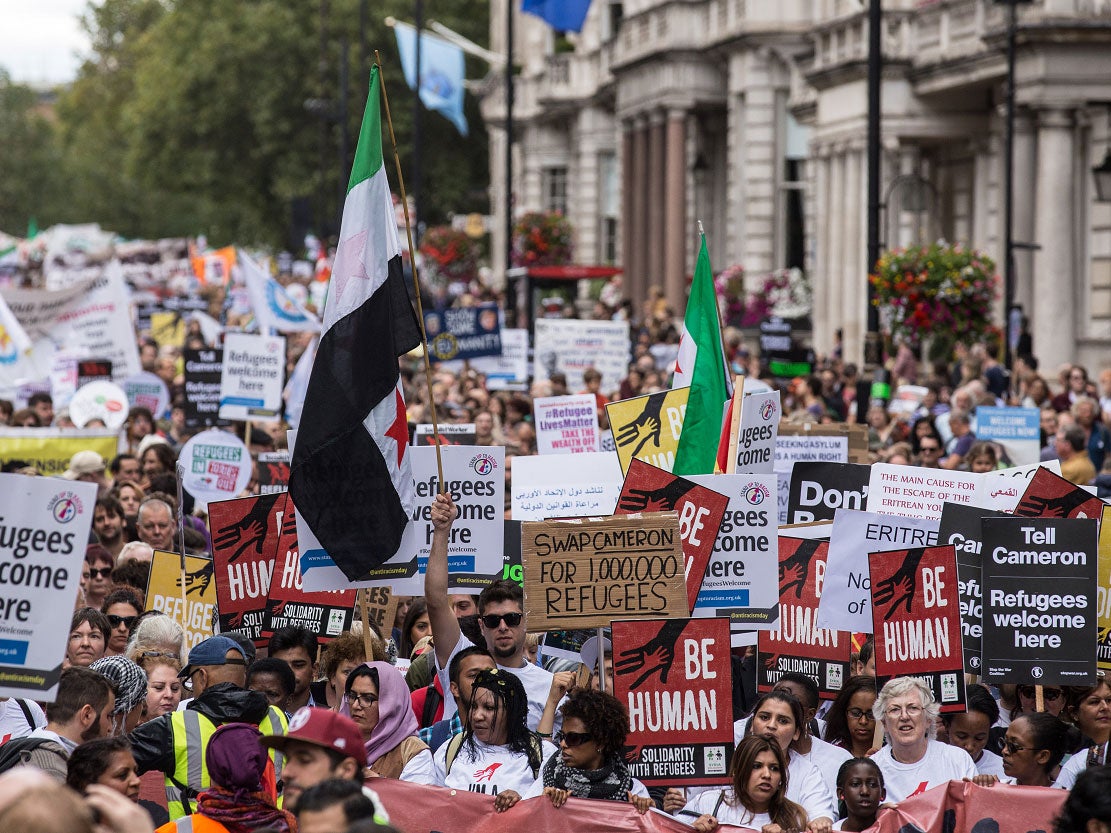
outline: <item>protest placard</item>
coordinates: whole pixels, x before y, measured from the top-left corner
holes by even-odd
[[[904,384],[897,387],[887,405],[887,410],[889,414],[909,420],[918,410],[921,406],[923,401],[929,392],[928,388],[924,386]],[[858,414],[858,419],[862,419],[863,414]]]
[[[152,339],[162,346],[169,345],[182,348],[184,344],[186,327],[184,317],[180,312],[172,311],[162,311],[152,313],[150,319],[150,334]]]
[[[1100,523],[1098,545],[1098,579],[1096,592],[1097,602],[1097,661],[1099,669],[1105,672],[1111,669],[1111,507],[1104,507]]]
[[[1008,517],[1005,513],[948,502],[944,505],[938,532],[938,545],[955,547],[960,602],[963,651],[966,673],[980,674],[983,609],[982,574],[982,518],[987,517]]]
[[[871,468],[868,494],[867,511],[907,517],[939,519],[945,501],[975,505],[983,476],[976,473],[922,468],[876,462]]]
[[[648,785],[698,784],[704,785],[729,783],[728,770],[733,751],[732,679],[729,623],[723,619],[676,619],[613,622],[612,633],[615,695],[629,711],[629,733],[626,744],[635,750],[628,764],[631,775]]]
[[[623,473],[627,472],[630,461],[635,457],[666,471],[672,470],[684,419],[690,387],[681,387],[608,403],[606,409],[614,445]]]
[[[720,617],[728,619],[732,625],[753,629],[774,627],[778,616],[777,569],[777,526],[772,496],[776,483],[774,474],[689,475],[688,480],[726,496],[729,501],[708,561],[692,614],[696,617]]]
[[[226,333],[224,341],[224,351],[219,400],[219,415],[222,419],[261,422],[271,422],[280,420],[285,366],[285,338],[280,336],[266,336],[241,333]]]
[[[470,446],[474,445],[476,435],[474,423],[451,423],[439,422],[437,426],[441,446],[461,445]],[[435,433],[432,423],[419,423],[414,430],[414,447],[435,446]]]
[[[787,524],[809,523],[821,520],[833,520],[836,510],[840,508],[864,510],[868,494],[871,467],[859,464],[845,463],[796,462],[791,471],[788,501]]]
[[[611,453],[601,452],[578,455],[519,456],[513,458],[511,486],[511,517],[518,521],[541,520],[556,517],[602,516],[613,514],[624,479],[617,456]]]
[[[92,382],[78,388],[69,404],[70,416],[74,424],[80,428],[84,428],[91,422],[98,420],[106,427],[115,431],[120,430],[127,419],[129,406],[126,396],[120,387],[108,381],[101,380]]]
[[[1100,519],[1105,504],[1093,494],[1044,468],[1039,468],[1028,482],[1027,487],[1014,511],[1015,515],[1025,517],[1091,518]]]
[[[542,319],[535,320],[533,377],[538,381],[547,381],[552,373],[561,372],[565,374],[569,388],[579,392],[583,387],[582,372],[591,366],[602,374],[601,390],[615,390],[626,374],[630,355],[629,323],[622,321],[600,321],[569,319]]]
[[[200,350],[184,349],[184,368],[185,424],[187,429],[191,430],[225,424],[218,416],[223,360],[223,349],[204,349]]]
[[[976,440],[995,442],[1002,446],[1007,456],[1014,465],[1038,464],[1041,450],[1040,433],[1040,411],[1036,408],[1002,407],[993,407],[981,406],[976,409]]]
[[[290,474],[290,455],[288,451],[280,451],[276,452],[264,452],[259,454],[257,460],[257,479],[261,494],[287,491]]]
[[[840,509],[836,512],[831,532],[826,574],[828,578],[820,600],[818,622],[821,627],[867,633],[872,630],[869,571],[867,553],[905,547],[936,546],[939,521],[935,518],[916,518]]]
[[[775,465],[775,450],[781,416],[780,395],[778,391],[744,394],[742,401],[740,422],[737,440],[737,455],[735,471],[755,474],[772,473]]]
[[[113,377],[111,360],[100,358],[76,359],[77,387],[80,388],[92,382],[99,381],[111,382]]]
[[[178,460],[184,471],[181,487],[193,496],[198,506],[203,509],[209,501],[232,498],[241,494],[250,480],[252,468],[252,460],[246,445],[233,434],[217,429],[208,429],[190,438],[181,449]]]
[[[132,407],[144,407],[148,409],[156,420],[163,418],[167,413],[170,403],[170,397],[168,389],[164,381],[155,374],[148,371],[143,371],[122,381],[121,386],[128,401]]]
[[[654,467],[635,458],[629,467],[614,514],[619,515],[634,513],[673,510],[677,512],[684,556],[684,570],[688,600],[687,614],[693,611],[729,500],[725,495],[689,480]],[[719,595],[724,603],[727,599],[740,599],[731,589]],[[766,497],[770,506],[770,494],[759,494],[761,489],[768,490],[758,483],[753,487],[761,500]],[[718,593],[712,593],[708,598],[719,598]],[[758,542],[753,542],[753,549],[758,549]]]
[[[393,628],[399,601],[398,596],[394,594],[390,588],[385,586],[364,588],[358,591],[365,600],[368,621],[378,628],[379,632],[383,634],[390,634]],[[357,609],[356,618],[361,619],[363,601],[357,598]]]
[[[436,361],[460,360],[488,356],[500,356],[502,351],[500,324],[497,304],[490,303],[464,308],[450,308],[424,313],[429,357]]]
[[[286,493],[273,493],[213,502],[208,506],[214,571],[219,611],[221,632],[239,631],[249,636],[259,648],[265,645],[271,632],[263,630],[264,611],[271,583],[283,525],[295,528],[291,504]]]
[[[182,578],[181,555],[156,549],[152,558],[150,574],[146,590],[146,602],[148,609],[160,610],[181,625],[185,632],[185,646],[187,650],[212,635],[218,602],[213,570],[213,563],[210,559],[189,555],[185,556],[185,593],[182,592]]]
[[[0,610],[0,696],[28,698],[53,703],[67,647],[70,609],[80,586],[84,557],[97,497],[97,484],[0,473]]]
[[[683,555],[678,516],[675,511],[593,519],[527,522],[522,524],[522,556],[526,613],[531,629],[601,627],[619,618],[685,617],[689,610],[683,578]]]
[[[895,675],[917,677],[929,685],[942,712],[964,712],[965,691],[961,631],[961,617],[956,556],[953,546],[921,547],[869,554],[875,664],[878,688]]]
[[[795,425],[788,423],[780,423],[776,442],[774,470],[778,476],[777,507],[780,526],[787,523],[790,478],[793,466],[797,462],[852,462],[866,464],[871,462],[867,449],[867,431],[851,431],[850,428],[862,428],[863,426],[815,425]]]
[[[763,691],[770,690],[785,672],[802,673],[814,680],[823,699],[834,699],[850,675],[851,637],[850,632],[820,627],[817,623],[818,606],[826,583],[829,542],[781,535],[778,540],[778,580],[775,585],[779,594],[779,617],[775,628],[758,634],[758,688]]]
[[[59,476],[66,470],[73,455],[82,450],[93,450],[107,461],[112,459],[118,452],[119,434],[107,429],[86,429],[82,430],[51,428],[28,429],[0,426],[0,463],[19,461],[36,469],[39,474],[46,476]]]
[[[1034,464],[1002,469],[983,474],[977,504],[991,510],[1002,512],[1013,513],[1029,483],[1039,468],[1045,468],[1056,475],[1060,475],[1060,461],[1055,459]]]
[[[537,398],[533,402],[533,417],[538,454],[567,454],[599,451],[599,431],[596,398],[591,394],[579,394],[570,396]]]
[[[527,391],[528,387],[529,367],[528,354],[529,348],[528,329],[501,329],[501,352],[499,356],[475,358],[469,362],[471,368],[485,376],[488,391],[503,390]],[[457,367],[462,369],[462,362],[458,362]]]
[[[1093,519],[1037,518],[984,518],[983,523],[983,608],[982,673],[987,682],[1051,685],[1090,685],[1095,682],[1097,629],[1096,612],[1097,544],[1097,521]]]
[[[56,318],[52,328],[53,337],[60,349],[111,361],[111,378],[118,383],[142,370],[131,320],[129,294],[119,262],[114,260],[105,266],[99,277],[95,278],[84,295]]]

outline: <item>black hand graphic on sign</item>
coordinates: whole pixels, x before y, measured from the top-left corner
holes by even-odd
[[[780,593],[783,594],[794,586],[796,598],[801,598],[809,574],[810,564],[821,542],[814,540],[804,540],[792,555],[779,564]]]
[[[1024,498],[1016,509],[1014,514],[1018,516],[1031,517],[1044,517],[1067,518],[1074,511],[1093,497],[1079,488],[1057,497],[1046,498],[1035,496],[1029,496]]]
[[[213,575],[210,564],[205,564],[201,568],[194,572],[185,574],[186,584],[186,595],[202,595],[206,592],[208,587],[212,580]],[[181,587],[181,577],[178,576],[175,583],[177,587]]]
[[[687,620],[667,620],[654,638],[642,646],[622,652],[620,660],[615,663],[615,670],[618,675],[633,674],[647,668],[630,686],[630,690],[638,689],[645,680],[656,672],[660,672],[660,681],[665,685],[674,659],[675,644],[687,623]]]
[[[696,485],[691,481],[676,478],[664,486],[653,490],[631,489],[629,493],[621,498],[618,506],[627,511],[635,512],[644,510],[650,505],[665,510],[673,510],[677,502]]]
[[[641,413],[634,419],[618,428],[619,433],[615,433],[615,441],[618,446],[623,446],[637,442],[632,454],[635,457],[650,438],[658,449],[662,425],[660,414],[665,396],[658,396],[649,396]]]
[[[878,583],[874,591],[874,604],[881,606],[892,603],[887,613],[884,617],[885,622],[891,617],[900,604],[905,604],[906,613],[910,613],[917,580],[917,569],[925,551],[919,548],[909,550],[901,566],[894,574]]]
[[[253,547],[256,554],[261,556],[268,526],[268,520],[279,493],[260,496],[246,515],[239,521],[222,528],[213,541],[214,547],[220,549],[236,547],[228,559],[229,563],[238,559],[248,548]]]

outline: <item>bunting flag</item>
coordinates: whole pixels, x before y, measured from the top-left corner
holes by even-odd
[[[352,581],[396,554],[415,498],[410,464],[406,413],[397,357],[420,344],[420,330],[403,282],[401,251],[389,185],[383,164],[380,106],[381,84],[378,67],[374,67],[343,213],[339,241],[319,345],[308,384],[291,466],[289,490],[297,511],[333,562]]]
[[[286,292],[285,288],[244,252],[240,249],[237,254],[237,261],[260,332],[265,335],[289,332],[320,332],[321,326],[319,320]]]

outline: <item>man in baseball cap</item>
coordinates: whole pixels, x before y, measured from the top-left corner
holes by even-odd
[[[367,764],[364,745],[359,728],[350,718],[327,709],[307,706],[298,710],[291,719],[286,734],[265,736],[261,741],[263,745],[276,749],[286,757],[283,775],[285,809],[295,812],[301,795],[307,789],[329,779],[351,780],[362,786],[364,770]]]
[[[96,452],[91,450],[84,450],[76,453],[72,456],[67,469],[63,472],[62,477],[68,480],[96,483],[102,493],[107,490],[108,484],[105,475],[106,464],[104,458]]]

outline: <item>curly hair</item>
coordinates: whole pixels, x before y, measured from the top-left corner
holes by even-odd
[[[1111,767],[1102,766],[1085,769],[1078,777],[1074,786],[1053,823],[1054,833],[1085,833],[1090,829],[1089,821],[1096,820],[1107,824],[1111,823]]]
[[[767,812],[772,822],[787,830],[801,830],[806,828],[807,816],[804,808],[787,798],[788,776],[788,757],[775,740],[764,736],[748,735],[737,747],[732,758],[729,774],[732,782],[733,806],[740,804],[749,812],[756,813],[755,803],[748,793],[749,777],[753,770],[758,756],[765,752],[771,752],[775,757],[781,776],[781,780],[767,807]]]
[[[534,743],[532,733],[527,726],[528,710],[528,698],[522,682],[515,674],[497,669],[488,669],[480,672],[476,677],[472,686],[471,709],[475,708],[476,694],[480,689],[487,690],[493,695],[495,724],[500,710],[505,709],[506,740],[505,747],[511,751],[526,755],[530,768],[537,772],[542,763],[539,745]],[[469,721],[464,737],[463,746],[467,748],[468,760],[475,760],[479,753],[474,739],[473,721]]]
[[[629,719],[626,707],[613,695],[592,689],[576,689],[567,698],[561,708],[563,719],[576,718],[582,722],[591,738],[598,743],[604,758],[608,761],[613,755],[622,755],[629,728]]]
[[[325,679],[329,681],[344,662],[355,661],[360,663],[374,661],[388,662],[384,648],[379,640],[375,638],[371,639],[372,656],[366,656],[363,635],[345,632],[328,643],[321,658],[320,667]]]

